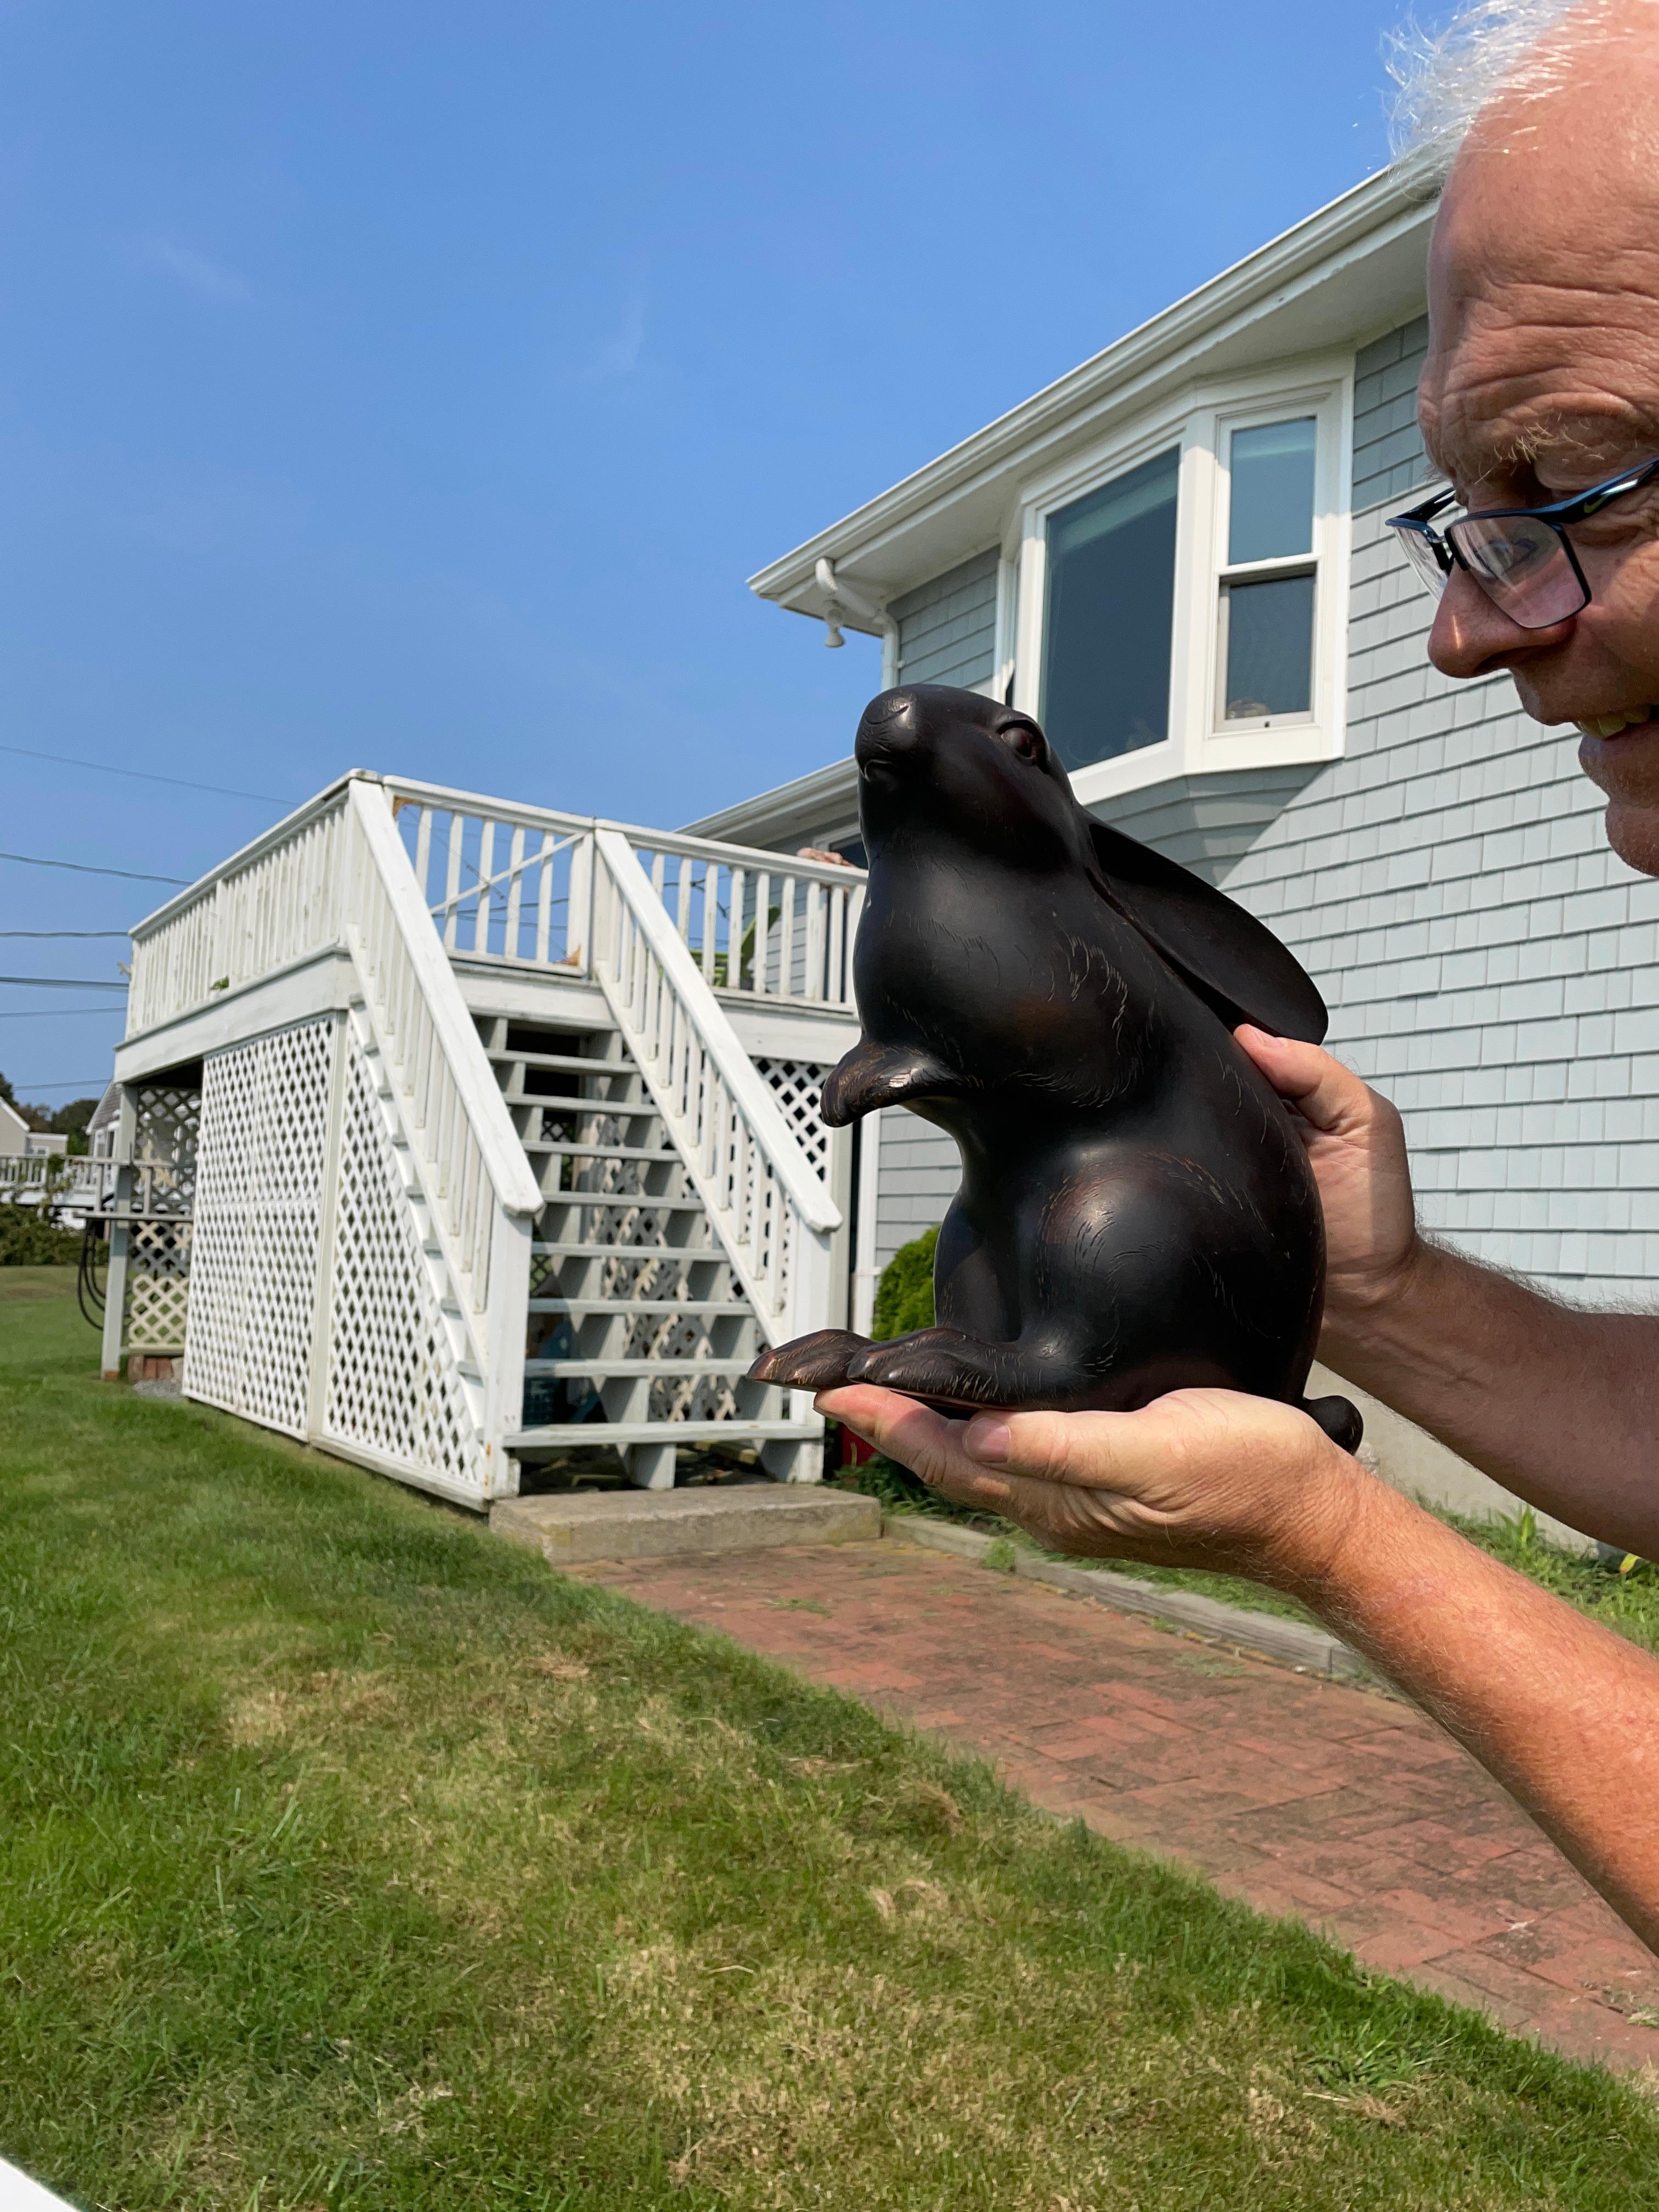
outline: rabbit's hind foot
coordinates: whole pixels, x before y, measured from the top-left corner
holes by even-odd
[[[843,1385],[848,1379],[848,1367],[855,1356],[867,1349],[870,1340],[849,1331],[825,1328],[763,1352],[748,1370],[746,1380],[794,1389],[817,1391]]]

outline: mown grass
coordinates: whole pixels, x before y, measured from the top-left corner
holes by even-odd
[[[269,2212],[414,2208],[846,2208],[846,2212],[1106,2212],[1106,2208],[1626,2208],[1659,2202],[1659,2118],[1635,2088],[1536,2051],[1186,1877],[1040,1817],[970,1766],[742,1653],[554,1572],[456,1515],[198,1407],[142,1398],[93,1380],[94,1342],[61,1285],[10,1296],[0,1338],[0,2149],[85,2207]]]

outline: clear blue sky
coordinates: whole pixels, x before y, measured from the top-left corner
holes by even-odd
[[[751,599],[744,576],[1372,171],[1385,160],[1381,45],[1399,0],[1180,0],[1174,7],[884,0],[879,6],[433,4],[433,0],[0,0],[0,593],[5,744],[52,754],[51,763],[1,753],[3,848],[189,878],[349,765],[376,767],[647,823],[678,823],[842,754],[879,669],[873,641],[826,653],[815,627]],[[48,1104],[102,1085],[118,1021],[72,994],[0,986],[0,1070]],[[0,929],[121,928],[166,895],[161,889],[0,863]],[[109,977],[120,943],[3,938],[0,973]],[[232,799],[99,775],[68,760],[125,767],[268,795]]]

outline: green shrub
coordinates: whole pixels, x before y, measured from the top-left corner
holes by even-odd
[[[936,1227],[898,1249],[882,1273],[875,1296],[872,1334],[876,1340],[884,1340],[935,1325],[933,1270],[939,1231]]]
[[[35,1208],[0,1201],[0,1266],[73,1265],[78,1258],[82,1242],[80,1234],[57,1228]]]

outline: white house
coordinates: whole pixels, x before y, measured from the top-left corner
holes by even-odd
[[[63,1157],[67,1152],[67,1136],[35,1131],[18,1109],[9,1102],[0,1098],[0,1158]]]
[[[854,1033],[847,962],[862,877],[797,856],[806,847],[861,860],[850,758],[665,836],[380,780],[349,779],[140,927],[128,1039],[117,1055],[133,1139],[148,1083],[201,1103],[185,1388],[468,1498],[512,1486],[522,1461],[608,1431],[644,1480],[671,1479],[674,1442],[750,1432],[780,1472],[810,1472],[810,1426],[733,1379],[758,1337],[867,1310],[877,1272],[899,1244],[941,1217],[957,1176],[949,1140],[902,1111],[832,1139],[816,1120],[814,1085]],[[1659,1273],[1659,889],[1611,855],[1570,738],[1526,720],[1505,678],[1455,686],[1433,674],[1423,653],[1431,608],[1382,526],[1430,480],[1414,425],[1432,189],[1409,164],[1368,181],[760,572],[752,588],[785,610],[881,636],[885,676],[980,687],[1036,713],[1095,811],[1223,884],[1293,946],[1332,1006],[1331,1044],[1406,1114],[1425,1218],[1439,1234],[1574,1298],[1632,1297]],[[397,1349],[417,1312],[431,1356],[412,1366]],[[396,1408],[414,1390],[434,1425],[417,1435]],[[274,1333],[289,1332],[282,1389],[266,1374]],[[1383,1422],[1378,1433],[1415,1467],[1417,1446]]]

